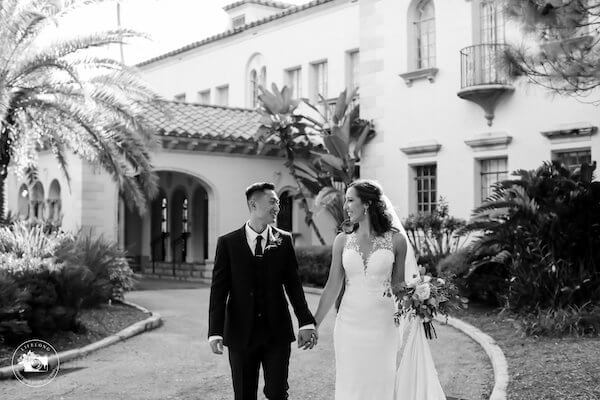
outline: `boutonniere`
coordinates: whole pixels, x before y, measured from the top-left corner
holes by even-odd
[[[269,240],[266,247],[265,247],[264,251],[272,250],[276,248],[280,245],[281,245],[283,240],[279,232],[273,232],[272,233],[269,237]]]

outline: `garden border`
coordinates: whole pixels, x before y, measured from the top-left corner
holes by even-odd
[[[107,347],[120,341],[126,340],[143,332],[155,329],[161,326],[163,322],[160,314],[150,311],[134,303],[123,301],[118,301],[121,303],[139,310],[145,313],[150,313],[149,317],[141,321],[135,323],[114,334],[80,348],[63,351],[54,356],[50,357],[48,361],[50,365],[55,365],[57,357],[61,364],[77,358],[83,357],[100,349]],[[0,380],[6,379],[15,378],[12,365],[0,368]],[[16,365],[15,369],[19,371],[24,367]]]
[[[494,386],[491,394],[488,400],[507,400],[507,389],[509,378],[508,369],[508,365],[504,354],[493,338],[475,327],[457,318],[451,317],[446,318],[438,316],[436,319],[439,323],[447,324],[462,332],[471,338],[481,346],[490,360],[494,373]],[[322,295],[323,289],[304,286],[305,293]]]

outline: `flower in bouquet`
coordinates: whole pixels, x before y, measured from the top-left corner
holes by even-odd
[[[448,311],[452,308],[457,308],[465,302],[458,294],[456,286],[451,283],[447,283],[444,279],[432,277],[431,275],[426,275],[424,268],[420,268],[420,274],[415,276],[406,283],[402,283],[393,289],[393,293],[397,300],[398,304],[398,310],[394,316],[396,321],[399,321],[400,317],[413,318],[420,318],[423,322],[426,337],[430,339],[437,337],[433,323],[433,318],[438,314],[448,316]]]

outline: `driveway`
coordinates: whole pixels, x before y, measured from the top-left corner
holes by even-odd
[[[163,285],[168,289],[161,289],[161,284],[145,285],[145,290],[128,293],[126,299],[161,314],[165,325],[157,329],[137,336],[63,365],[57,377],[49,384],[41,388],[32,389],[15,380],[0,381],[0,399],[119,400],[162,400],[169,399],[228,400],[233,398],[227,355],[219,356],[211,354],[206,338],[209,289],[198,285]],[[486,399],[493,385],[493,373],[487,357],[481,348],[469,338],[453,328],[438,325],[438,340],[430,341],[442,386],[448,396],[473,400]],[[321,329],[321,336],[317,348],[305,352],[293,347],[290,371],[290,399],[302,399],[329,400],[333,398],[334,378],[334,358],[332,340],[334,313],[331,312]],[[319,296],[308,294],[307,299],[312,310],[316,309]]]

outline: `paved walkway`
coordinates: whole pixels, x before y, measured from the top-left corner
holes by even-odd
[[[162,327],[101,350],[86,357],[63,365],[56,379],[46,386],[35,389],[27,387],[15,380],[0,381],[0,399],[105,400],[155,400],[177,399],[186,400],[228,400],[233,398],[226,355],[218,356],[212,354],[206,341],[208,289],[204,287],[192,289],[147,290],[132,292],[126,296],[128,300],[160,313],[165,323]],[[473,400],[481,400],[492,388],[492,369],[486,356],[476,343],[451,327],[439,326],[437,330],[440,338],[430,342],[442,384],[448,396]],[[334,316],[333,311],[323,325],[318,347],[310,351],[293,350],[290,371],[290,399],[332,400],[333,396],[334,366],[332,335]],[[317,295],[306,295],[313,312],[318,302]],[[146,285],[145,289],[155,289],[158,285]]]

